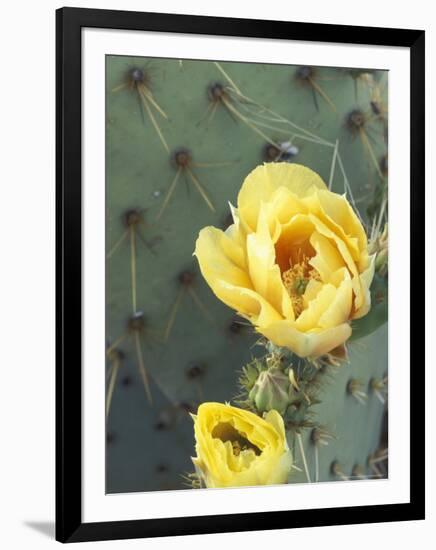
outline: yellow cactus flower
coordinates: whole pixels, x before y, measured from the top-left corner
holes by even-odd
[[[343,344],[351,335],[350,321],[366,315],[371,307],[370,288],[374,273],[375,255],[369,256],[367,236],[361,223],[344,195],[333,193],[326,186],[318,174],[303,165],[283,163],[269,163],[257,167],[246,177],[238,196],[237,209],[231,207],[234,223],[224,232],[214,227],[207,227],[201,230],[196,243],[195,253],[203,276],[217,297],[252,323],[258,331],[276,345],[286,347],[301,357],[318,357]]]
[[[292,464],[292,456],[287,444],[283,420],[277,411],[271,410],[262,418],[251,412],[225,404],[209,402],[200,405],[196,417],[193,414],[197,456],[192,459],[199,477],[207,488],[251,486],[286,483]]]

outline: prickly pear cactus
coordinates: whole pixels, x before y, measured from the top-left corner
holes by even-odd
[[[387,235],[383,237],[387,191],[387,73],[362,70],[108,56],[106,76],[106,194],[107,492],[149,491],[186,488],[182,473],[192,471],[193,437],[190,415],[202,401],[228,401],[236,396],[242,365],[256,365],[250,381],[244,368],[242,399],[255,404],[257,377],[267,366],[264,346],[255,346],[259,336],[214,297],[202,278],[192,254],[199,230],[206,225],[229,226],[229,200],[233,205],[244,177],[262,161],[297,162],[317,171],[333,191],[347,194],[364,221],[376,252],[387,249]],[[370,314],[355,324],[347,363],[325,365],[309,374],[319,378],[306,417],[302,412],[309,404],[303,394],[302,377],[294,358],[285,355],[275,374],[287,384],[290,401],[286,406],[289,436],[298,469],[293,471],[290,482],[343,479],[387,475],[382,428],[385,411],[387,371],[387,261],[380,263],[372,290],[374,306]]]

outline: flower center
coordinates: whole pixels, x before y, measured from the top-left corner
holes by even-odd
[[[320,280],[320,277],[318,273],[309,263],[309,257],[304,256],[302,260],[292,265],[290,260],[291,267],[282,273],[282,279],[291,299],[296,319],[301,314],[304,309],[304,299],[303,297],[310,280]]]
[[[261,455],[261,450],[248,439],[245,434],[237,430],[228,422],[221,422],[216,425],[212,431],[212,437],[220,440],[224,443],[230,440],[232,447],[234,456],[239,456],[242,451],[252,450],[257,455]]]

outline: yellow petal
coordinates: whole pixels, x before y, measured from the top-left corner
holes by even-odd
[[[351,275],[353,290],[355,296],[354,305],[357,310],[363,305],[364,297],[360,275],[355,262],[351,254],[349,249],[343,240],[341,239],[318,218],[310,213],[309,217],[318,232],[332,241],[333,241],[338,251],[342,257]]]
[[[295,328],[302,332],[310,331],[318,327],[318,322],[321,316],[329,307],[333,302],[337,293],[337,289],[331,284],[324,284],[316,298],[309,303],[307,308],[303,310],[301,314],[295,322]]]
[[[245,247],[245,232],[244,232],[240,221],[238,212],[236,208],[229,202],[229,206],[234,223],[229,226],[226,230],[225,233],[240,246]]]
[[[203,273],[212,290],[219,299],[242,315],[249,319],[255,325],[264,326],[274,321],[282,319],[281,314],[269,303],[261,296],[257,293],[249,289],[232,285],[223,280],[214,280],[213,284],[209,281]]]
[[[260,219],[257,225],[257,232],[247,235],[247,253],[249,274],[255,291],[263,297],[279,312],[285,317],[294,319],[292,303],[290,297],[283,284],[280,269],[276,262],[276,252],[270,234],[268,226],[268,222],[265,211],[261,208],[259,216]]]
[[[359,251],[366,249],[367,245],[367,238],[363,226],[345,196],[336,194],[329,191],[321,191],[317,194],[320,201],[321,207],[328,221],[328,225],[336,230],[340,238],[357,239]]]
[[[284,187],[280,187],[273,192],[268,202],[261,201],[258,209],[254,210],[250,207],[247,209],[242,208],[242,213],[248,214],[250,226],[243,215],[241,225],[247,234],[252,231],[256,231],[257,226],[253,217],[257,211],[264,210],[266,217],[270,233],[275,243],[281,231],[281,226],[287,224],[295,215],[308,213],[308,209],[302,201],[288,189]],[[259,213],[258,215],[257,224],[259,219]]]
[[[264,417],[265,421],[272,425],[276,431],[280,436],[283,440],[287,448],[287,446],[285,429],[283,419],[281,415],[274,409],[267,412]]]
[[[331,241],[323,235],[316,231],[311,234],[310,243],[316,251],[316,254],[309,262],[317,271],[324,282],[328,282],[330,279],[332,274],[345,265],[344,259],[343,259],[338,250]]]
[[[352,331],[349,325],[345,323],[336,327],[315,332],[310,332],[304,333],[297,330],[292,322],[287,320],[283,320],[272,324],[258,331],[277,345],[288,348],[301,357],[316,357],[327,353],[345,342],[350,336]]]
[[[303,296],[304,304],[304,308],[308,307],[309,302],[315,299],[316,298],[323,287],[323,283],[320,281],[314,279],[310,279]]]
[[[244,252],[222,231],[213,227],[206,227],[200,231],[196,244],[195,254],[198,260],[202,274],[217,297],[236,310],[248,315],[258,311],[258,304],[247,295],[243,296],[240,291],[245,288],[252,289],[251,280],[245,268]]]
[[[281,224],[285,224],[295,215],[299,213],[307,213],[307,208],[302,200],[298,199],[298,194],[294,192],[287,187],[278,187],[272,194],[267,203],[263,202],[261,204],[267,204],[271,207],[270,216],[274,215],[275,219]]]
[[[212,227],[202,229],[196,243],[195,255],[197,256],[202,274],[216,296],[227,305],[248,318],[253,324],[261,326],[282,318],[280,312],[262,296],[254,290],[249,273],[240,267],[242,260],[242,256],[238,254],[233,241],[222,231]]]
[[[277,464],[274,469],[269,468],[269,475],[265,482],[265,485],[280,484],[286,483],[289,477],[289,473],[291,470],[293,461],[292,459],[292,455],[290,451],[286,451],[282,456]]]
[[[210,276],[218,278],[224,278],[234,285],[251,287],[250,280],[246,271],[245,250],[232,239],[225,232],[213,227],[205,227],[200,232],[196,244],[194,255],[196,255],[201,269],[210,272]]]
[[[343,280],[337,289],[334,298],[329,306],[321,316],[318,321],[318,326],[324,329],[332,328],[347,322],[349,320],[352,307],[353,291],[350,277],[348,273],[344,268],[340,270],[343,274]]]
[[[358,262],[361,252],[360,244],[363,251],[365,244],[359,242],[359,236],[366,240],[366,236],[364,230],[345,197],[336,194],[329,191],[319,191],[307,197],[303,201],[307,208],[309,213],[317,217],[325,226],[339,237],[346,245],[354,261]],[[347,217],[347,213],[355,219],[359,225],[354,226]],[[336,221],[338,218],[346,223],[347,230],[340,226]],[[339,212],[335,213],[335,207]],[[363,233],[363,238],[360,232],[360,229]]]
[[[360,279],[362,288],[362,292],[364,297],[361,307],[356,310],[352,318],[356,319],[360,318],[364,316],[369,312],[371,305],[371,300],[370,287],[374,276],[376,255],[374,253],[369,259],[369,267],[361,274]]]
[[[239,215],[249,229],[255,230],[260,206],[262,202],[266,203],[270,201],[276,190],[282,187],[289,190],[296,198],[302,198],[312,193],[318,189],[327,189],[321,178],[315,172],[301,165],[285,163],[266,163],[254,169],[245,179],[238,196],[238,203]],[[282,216],[285,211],[284,206],[279,215]]]

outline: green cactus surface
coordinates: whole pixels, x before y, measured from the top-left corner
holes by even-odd
[[[204,401],[230,402],[236,395],[242,367],[266,352],[251,327],[217,299],[201,277],[193,252],[199,229],[209,225],[225,228],[230,224],[229,203],[236,204],[237,193],[246,175],[259,164],[270,159],[301,163],[318,172],[333,191],[345,194],[359,212],[370,236],[381,231],[386,209],[387,166],[387,72],[275,65],[108,56],[106,62],[106,276],[107,414],[107,493],[187,488],[183,474],[191,472],[194,447],[191,413]],[[353,339],[348,346],[349,361],[330,368],[320,386],[316,404],[311,404],[311,424],[288,434],[298,469],[293,471],[289,482],[315,481],[387,475],[381,440],[387,371],[387,274],[377,275],[372,292],[374,306],[369,315],[353,324]]]

